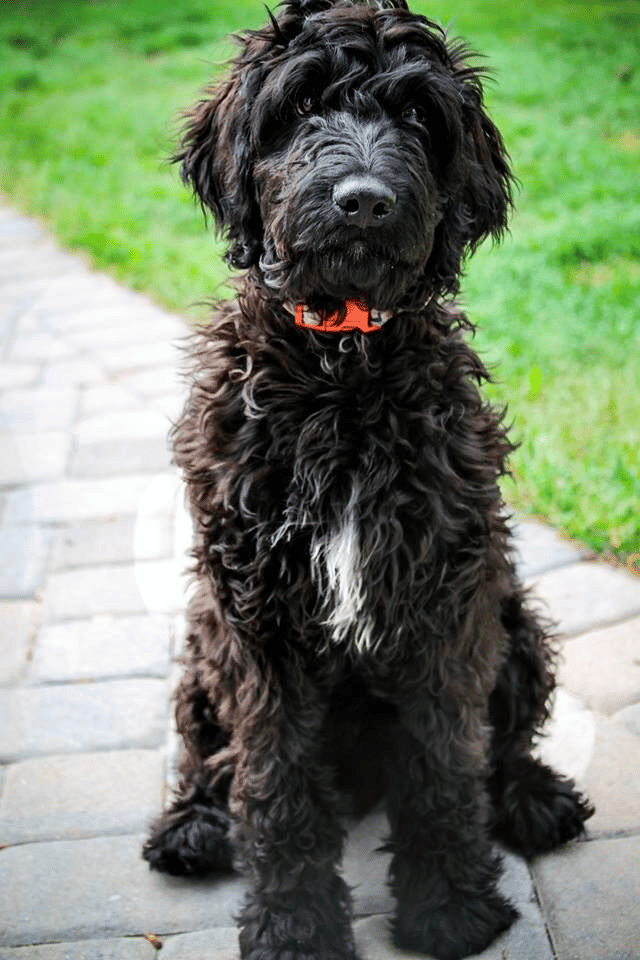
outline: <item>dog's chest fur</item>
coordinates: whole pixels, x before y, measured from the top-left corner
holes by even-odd
[[[357,487],[353,492],[353,503],[346,508],[334,527],[325,533],[314,532],[312,536],[311,559],[312,576],[323,599],[324,623],[333,642],[339,644],[350,641],[359,653],[374,651],[379,639],[375,634],[373,618],[367,612],[367,594],[365,590],[365,579],[367,575],[367,562],[361,546],[361,533],[357,505]]]
[[[431,505],[425,493],[425,423],[422,415],[429,402],[422,387],[406,392],[383,367],[362,369],[356,358],[330,369],[332,375],[318,381],[300,405],[296,424],[289,423],[292,471],[283,519],[276,530],[273,542],[294,542],[300,533],[308,551],[307,559],[315,596],[315,615],[324,626],[327,643],[350,647],[356,654],[375,653],[383,642],[388,645],[390,630],[397,632],[402,624],[410,629],[415,607],[415,586],[425,584],[438,551],[431,542],[429,515]]]

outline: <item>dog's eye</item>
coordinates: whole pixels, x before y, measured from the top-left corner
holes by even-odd
[[[307,117],[314,115],[320,112],[321,106],[319,97],[312,95],[306,95],[299,99],[296,105],[296,111],[300,116]]]
[[[409,123],[424,124],[427,118],[425,110],[420,105],[410,105],[402,109],[401,116],[402,120]]]

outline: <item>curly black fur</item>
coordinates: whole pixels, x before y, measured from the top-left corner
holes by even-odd
[[[195,340],[192,394],[174,434],[175,456],[184,474],[196,529],[194,554],[197,588],[189,610],[188,666],[177,695],[177,720],[185,747],[176,802],[154,827],[143,852],[152,866],[180,874],[228,869],[233,861],[249,878],[250,890],[240,921],[242,956],[248,960],[355,960],[349,893],[337,872],[345,835],[339,816],[347,796],[359,814],[384,797],[390,822],[391,884],[398,903],[393,932],[398,944],[449,960],[480,950],[513,921],[517,912],[496,890],[501,863],[492,845],[495,836],[529,856],[579,834],[592,810],[572,785],[530,757],[531,741],[545,720],[554,683],[552,642],[517,579],[498,484],[512,450],[501,419],[478,392],[488,373],[467,342],[470,324],[452,304],[465,256],[486,237],[503,233],[511,200],[511,174],[501,137],[484,110],[480,75],[462,44],[451,44],[436,24],[409,12],[403,1],[289,0],[264,29],[246,35],[228,76],[190,112],[178,159],[183,173],[228,238],[230,263],[247,270],[237,300],[219,305],[212,322]],[[350,298],[394,316],[375,334],[307,331],[294,326],[288,303],[300,302],[319,312],[339,309]]]

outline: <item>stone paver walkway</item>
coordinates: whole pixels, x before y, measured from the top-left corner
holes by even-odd
[[[184,333],[183,322],[84,266],[81,260],[61,251],[31,220],[0,209],[0,908],[0,960],[150,960],[157,952],[146,933],[161,938],[163,960],[237,960],[237,939],[232,917],[241,897],[242,881],[185,881],[152,874],[140,858],[141,835],[165,799],[172,747],[169,702],[181,629],[182,571],[189,529],[166,445],[167,427],[181,404],[176,342]],[[542,525],[524,521],[519,528],[522,572],[562,627],[565,658],[555,714],[542,752],[578,780],[598,806],[587,841],[529,863],[508,854],[504,887],[518,904],[523,918],[482,956],[486,960],[637,960],[640,956],[640,581],[628,572],[590,559]],[[391,907],[384,881],[386,857],[374,851],[385,824],[374,816],[351,832],[344,872],[355,888],[358,939],[368,960],[406,957],[391,948],[385,916]]]

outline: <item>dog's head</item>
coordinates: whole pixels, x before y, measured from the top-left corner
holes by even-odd
[[[189,113],[177,160],[203,205],[211,210],[229,242],[228,262],[240,268],[254,267],[273,296],[326,308],[352,298],[383,311],[418,306],[434,295],[456,291],[463,257],[488,235],[499,236],[505,227],[511,196],[511,174],[500,134],[484,110],[481,81],[463,45],[448,43],[440,27],[408,10],[404,1],[289,0],[263,30],[247,33],[227,78]]]

